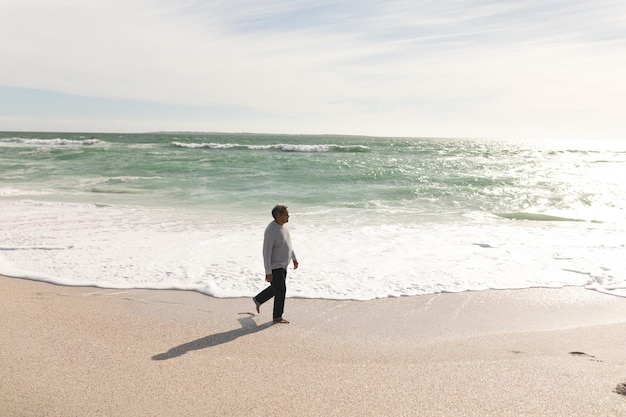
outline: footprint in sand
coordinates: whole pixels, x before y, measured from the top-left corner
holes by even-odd
[[[626,396],[626,383],[619,383],[614,390],[615,393]]]

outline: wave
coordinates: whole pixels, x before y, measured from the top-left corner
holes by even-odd
[[[543,221],[557,221],[582,222],[585,220],[579,219],[571,218],[556,216],[541,214],[521,212],[515,212],[511,213],[495,213],[496,216],[508,219],[515,220]]]
[[[143,191],[134,189],[126,188],[111,188],[95,187],[90,188],[86,191],[93,193],[100,194],[141,194]]]
[[[32,196],[36,195],[39,196],[43,196],[53,194],[53,191],[38,190],[32,189],[27,189],[5,188],[0,188],[0,196],[4,197],[5,196],[15,197],[16,196]],[[15,178],[4,177],[2,179],[13,179]]]
[[[48,139],[26,138],[13,137],[15,138],[0,138],[0,144],[13,145],[42,146],[91,146],[99,144],[106,143],[95,138],[79,140],[66,139],[60,138]]]
[[[149,181],[162,178],[157,176],[150,177],[138,176],[120,176],[116,177],[113,177],[102,180],[86,188],[86,191],[91,193],[112,194],[140,194],[147,191],[142,185],[144,181]]]
[[[133,183],[138,181],[149,180],[158,180],[163,177],[157,176],[115,176],[117,177],[112,177],[104,179],[98,182],[98,184],[109,185],[116,185],[129,183]]]
[[[275,150],[287,152],[303,152],[307,153],[326,152],[345,152],[350,153],[361,152],[365,152],[369,151],[369,147],[361,145],[355,145],[345,146],[333,144],[302,145],[294,144],[255,145],[250,145],[230,143],[191,143],[173,142],[172,144],[177,147],[187,148],[191,149],[202,148],[214,149],[218,150],[223,149],[260,150]]]

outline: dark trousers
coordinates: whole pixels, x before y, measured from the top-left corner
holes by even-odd
[[[272,281],[268,287],[262,291],[254,298],[258,304],[263,304],[274,296],[273,319],[281,319],[284,309],[286,290],[286,285],[285,281],[287,272],[286,269],[280,268],[272,270]]]

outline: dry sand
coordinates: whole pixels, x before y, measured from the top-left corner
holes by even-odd
[[[614,392],[626,379],[626,300],[578,288],[487,291],[375,300],[367,302],[287,299],[285,316],[291,324],[271,325],[271,301],[255,316],[251,299],[217,299],[192,292],[135,290],[108,290],[88,287],[72,288],[0,276],[2,331],[0,335],[0,416],[447,416],[626,416],[626,396]]]

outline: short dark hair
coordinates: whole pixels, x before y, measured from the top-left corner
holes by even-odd
[[[284,214],[287,210],[287,206],[279,204],[280,205],[276,205],[272,210],[272,217],[276,220],[278,216]]]

